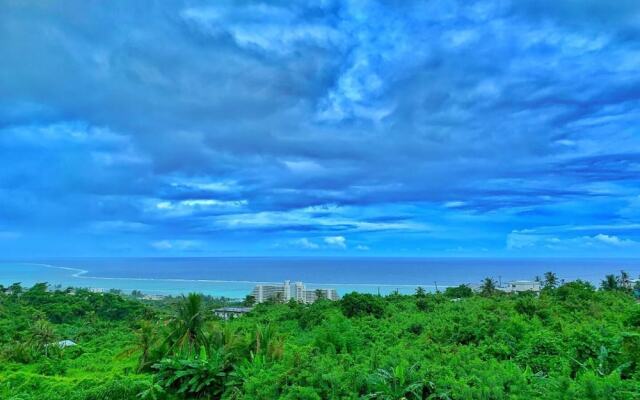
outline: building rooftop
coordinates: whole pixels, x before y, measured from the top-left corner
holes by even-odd
[[[63,348],[75,346],[77,345],[76,343],[72,341],[67,339],[68,340],[62,340],[57,343],[58,347]]]
[[[239,313],[246,313],[252,310],[252,307],[221,307],[223,308],[218,308],[213,311],[216,312],[220,312]]]

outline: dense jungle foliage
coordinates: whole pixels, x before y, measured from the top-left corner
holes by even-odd
[[[384,297],[353,293],[336,302],[321,300],[312,305],[273,302],[258,305],[246,316],[227,321],[220,320],[211,312],[221,302],[194,294],[178,299],[146,302],[116,293],[93,293],[81,289],[53,290],[43,283],[26,290],[18,285],[0,289],[0,398],[13,400],[52,399],[78,400],[163,399],[203,398],[208,399],[640,399],[640,307],[627,274],[606,277],[598,291],[589,283],[577,281],[559,285],[554,274],[546,274],[542,293],[504,294],[488,278],[477,293],[462,285],[434,295],[419,289],[414,296],[392,295]],[[72,340],[76,346],[58,345],[61,340]]]

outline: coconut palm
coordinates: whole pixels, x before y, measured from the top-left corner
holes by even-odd
[[[31,330],[30,343],[38,350],[44,350],[45,356],[48,356],[49,348],[54,341],[56,336],[53,326],[49,322],[45,320],[38,320],[31,326]]]
[[[251,307],[255,305],[256,301],[256,300],[255,296],[251,295],[247,295],[243,301],[243,306],[247,307]]]
[[[618,277],[618,281],[619,287],[626,289],[630,289],[631,287],[631,281],[630,277],[628,273],[624,271],[620,271],[620,276]]]
[[[601,283],[601,289],[606,291],[610,291],[617,290],[618,288],[618,280],[615,275],[606,275],[604,280]]]
[[[207,339],[208,349],[219,351],[228,360],[235,360],[246,357],[251,353],[253,346],[252,340],[248,335],[240,333],[237,327],[227,324],[221,324],[216,321],[209,323],[206,327],[206,331],[209,332]]]
[[[159,336],[157,332],[157,326],[149,321],[142,321],[140,328],[137,333],[134,345],[128,348],[117,356],[124,359],[125,359],[138,352],[141,352],[138,361],[138,372],[149,370],[153,363],[157,361],[165,354],[166,350],[161,347],[162,342],[159,340]]]
[[[178,304],[176,313],[170,323],[171,328],[171,332],[168,338],[169,344],[169,351],[183,350],[192,355],[200,346],[206,342],[205,334],[203,329],[205,321],[203,306],[203,299],[201,295],[194,293],[190,293],[187,297],[183,296],[182,299]]]
[[[9,286],[8,291],[9,292],[13,295],[18,295],[22,294],[23,290],[21,283],[14,283]]]
[[[137,346],[141,352],[139,360],[139,365],[138,369],[141,371],[148,367],[150,363],[150,357],[152,349],[157,340],[157,337],[155,333],[155,326],[151,323],[145,320],[141,325],[137,338]]]
[[[543,284],[544,288],[549,289],[553,289],[557,286],[558,282],[558,279],[556,274],[552,272],[546,272],[544,275],[544,280]]]
[[[491,295],[495,293],[496,291],[496,281],[490,278],[485,278],[483,281],[482,285],[480,287],[481,293],[484,295]]]
[[[279,358],[282,356],[284,348],[284,341],[282,336],[278,335],[272,326],[268,324],[266,325],[258,324],[252,338],[252,346],[255,355],[265,355],[270,358],[275,359]]]

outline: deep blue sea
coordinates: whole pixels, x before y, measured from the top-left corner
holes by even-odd
[[[88,258],[6,261],[0,261],[0,284],[7,285],[18,281],[27,287],[38,282],[47,282],[54,285],[108,289],[139,290],[151,294],[181,294],[193,291],[216,296],[243,298],[257,282],[303,281],[310,288],[329,287],[336,288],[341,295],[353,291],[387,294],[395,290],[404,293],[412,293],[418,285],[430,291],[460,284],[477,284],[487,276],[503,282],[518,279],[531,279],[552,270],[563,280],[581,279],[590,281],[597,285],[605,275],[625,270],[635,279],[640,275],[640,259],[540,259],[404,258],[233,258]]]

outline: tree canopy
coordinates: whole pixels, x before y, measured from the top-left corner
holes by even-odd
[[[44,284],[25,289],[18,285],[0,293],[0,398],[16,400],[54,399],[75,400],[111,399],[377,399],[640,399],[640,306],[620,275],[605,279],[600,291],[588,282],[578,281],[548,285],[539,293],[501,293],[489,278],[477,293],[466,286],[447,288],[442,294],[419,291],[413,296],[396,294],[387,297],[349,292],[338,302],[321,299],[310,306],[293,302],[258,304],[247,315],[224,322],[213,315],[216,300],[196,294],[154,302],[143,300],[140,294],[91,293],[81,289],[52,289]],[[67,348],[54,345],[65,338],[78,344]]]

